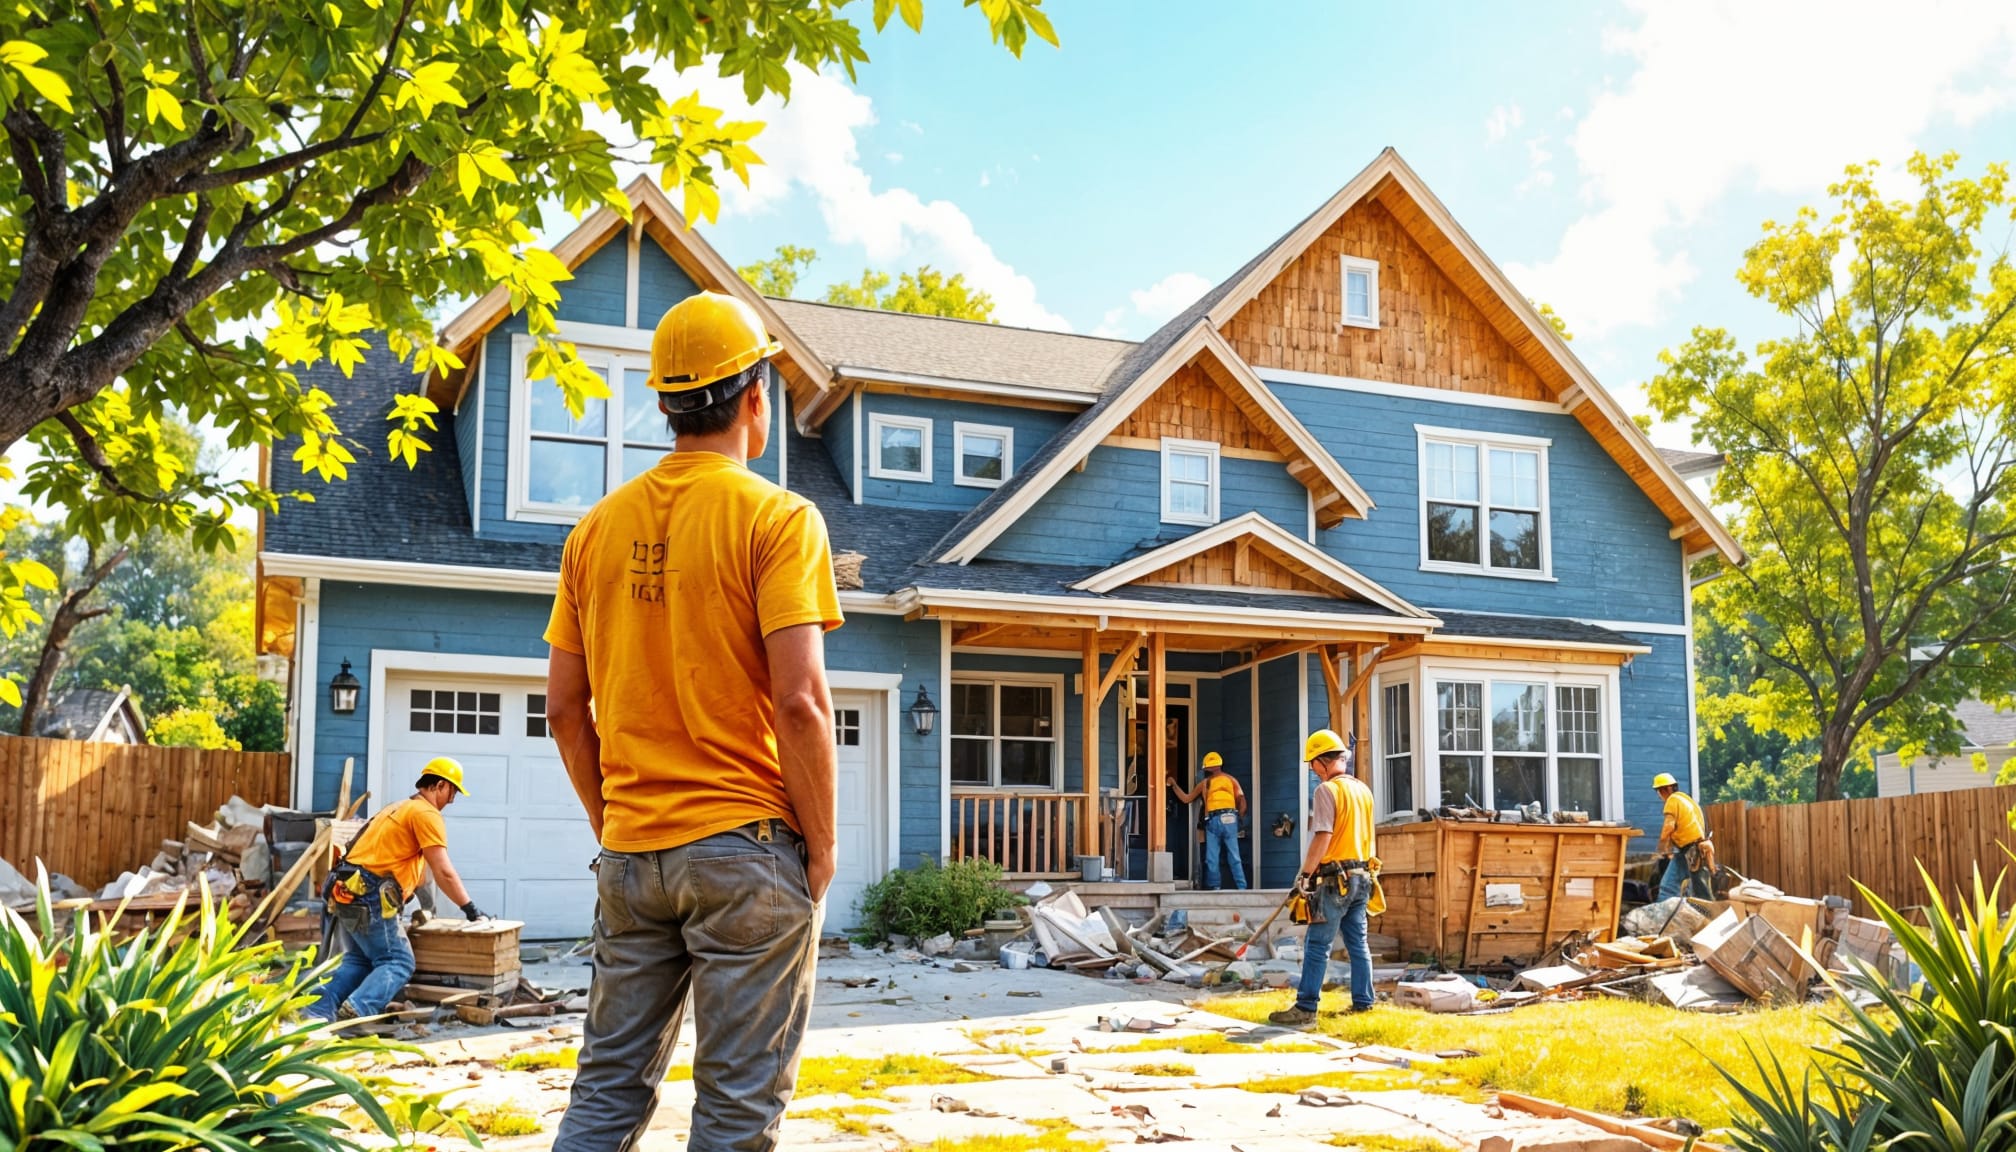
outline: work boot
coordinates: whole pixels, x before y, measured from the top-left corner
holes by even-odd
[[[338,1006],[334,1019],[338,1022],[357,1019],[359,1014],[349,1002],[345,1001]]]
[[[1315,1024],[1318,1019],[1318,1013],[1293,1006],[1271,1013],[1268,1019],[1273,1024],[1286,1027],[1306,1027]]]

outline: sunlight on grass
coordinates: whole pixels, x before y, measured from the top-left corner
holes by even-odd
[[[1328,1140],[1328,1144],[1355,1152],[1460,1152],[1457,1146],[1437,1138],[1428,1136],[1398,1136],[1381,1133],[1368,1134],[1339,1134]]]
[[[508,1103],[470,1108],[466,1116],[470,1125],[477,1133],[485,1136],[508,1137],[533,1134],[541,1131],[542,1127],[537,1117],[529,1112]]]
[[[788,1118],[817,1121],[829,1124],[839,1133],[857,1136],[866,1136],[879,1125],[864,1117],[890,1114],[887,1109],[869,1105],[853,1106],[790,1111]]]
[[[831,1057],[806,1058],[800,1064],[796,1092],[799,1097],[840,1094],[861,1098],[881,1098],[888,1088],[911,1085],[940,1085],[991,1080],[995,1078],[971,1072],[938,1057],[928,1055],[893,1054],[877,1058]]]
[[[928,1145],[911,1146],[921,1152],[1098,1152],[1106,1146],[1104,1141],[1090,1136],[1079,1138],[1066,1127],[1052,1127],[1035,1136],[1014,1134],[980,1136],[958,1139],[942,1138]]]
[[[1321,1031],[1348,1041],[1426,1052],[1468,1047],[1482,1055],[1448,1062],[1434,1069],[1482,1089],[1514,1091],[1600,1112],[1687,1117],[1712,1128],[1728,1125],[1738,1102],[1711,1062],[1749,1072],[1745,1042],[1776,1054],[1795,1081],[1812,1061],[1811,1046],[1831,1044],[1838,1035],[1829,1023],[1839,1009],[1802,1007],[1728,1015],[1694,1014],[1634,1001],[1594,1000],[1539,1005],[1493,1016],[1445,1016],[1383,1006],[1364,1014],[1322,1018]],[[1212,998],[1207,1008],[1228,1017],[1257,1022],[1289,1002],[1292,992]],[[1328,1007],[1343,1008],[1341,993]]]
[[[1148,1076],[1173,1077],[1187,1077],[1196,1075],[1195,1066],[1183,1063],[1171,1062],[1169,1063],[1147,1063],[1129,1067],[1125,1070],[1132,1074]]]
[[[1273,1053],[1317,1053],[1331,1050],[1322,1045],[1297,1041],[1245,1042],[1234,1040],[1221,1033],[1212,1032],[1188,1036],[1147,1039],[1134,1044],[1098,1050],[1103,1054],[1119,1054],[1170,1051],[1193,1055]]]
[[[691,1064],[680,1064],[669,1067],[664,1081],[668,1083],[677,1082],[687,1082],[693,1080],[693,1069]]]
[[[1410,1090],[1480,1102],[1488,1099],[1488,1093],[1479,1087],[1457,1078],[1449,1071],[1438,1068],[1433,1072],[1418,1070],[1345,1071],[1295,1076],[1268,1077],[1245,1082],[1236,1086],[1242,1090],[1262,1094],[1298,1094],[1310,1088],[1320,1087],[1359,1092]]]
[[[568,1047],[559,1049],[537,1050],[510,1054],[496,1066],[503,1071],[535,1071],[578,1067],[579,1048]]]

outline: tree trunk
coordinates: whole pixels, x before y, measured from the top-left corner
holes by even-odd
[[[1819,746],[1819,757],[1816,769],[1815,802],[1836,800],[1841,798],[1840,790],[1841,778],[1853,749],[1853,738],[1845,731],[1830,726],[1822,730]]]
[[[102,565],[95,564],[95,554],[87,554],[81,582],[63,595],[51,617],[35,670],[23,693],[17,734],[26,737],[34,736],[70,636],[79,625],[108,611],[105,607],[85,608],[84,603],[129,554],[129,549],[122,546]]]

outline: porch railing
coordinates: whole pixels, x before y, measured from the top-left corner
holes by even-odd
[[[996,863],[1009,875],[1019,878],[1074,875],[1082,795],[1007,791],[961,791],[952,794],[951,858],[955,860],[982,859]]]

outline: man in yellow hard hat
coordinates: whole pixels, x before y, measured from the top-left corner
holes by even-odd
[[[1678,788],[1677,781],[1671,774],[1661,773],[1653,779],[1653,786],[1664,802],[1664,818],[1657,849],[1662,865],[1658,895],[1661,901],[1685,894],[1703,899],[1713,899],[1713,861],[1702,810],[1693,798]]]
[[[1351,1012],[1362,1012],[1373,1007],[1374,995],[1368,933],[1368,907],[1373,889],[1375,800],[1369,788],[1352,776],[1346,742],[1330,729],[1314,731],[1305,741],[1303,760],[1320,782],[1311,799],[1308,845],[1296,883],[1313,904],[1313,915],[1306,931],[1301,975],[1294,1006],[1270,1014],[1271,1023],[1293,1027],[1311,1026],[1317,1019],[1333,939],[1341,927],[1350,962]]]
[[[1200,795],[1205,796],[1203,869],[1205,889],[1220,889],[1221,856],[1228,862],[1232,888],[1243,891],[1247,886],[1239,851],[1239,827],[1247,806],[1246,797],[1238,781],[1224,771],[1222,755],[1214,751],[1206,754],[1202,762],[1205,774],[1191,790],[1179,788],[1173,777],[1164,777],[1168,786],[1183,804],[1193,803]]]
[[[813,504],[755,475],[746,464],[766,450],[773,421],[770,357],[779,351],[753,308],[733,296],[703,291],[668,310],[653,338],[651,382],[674,435],[674,451],[591,508],[568,537],[549,626],[548,719],[568,773],[600,842],[593,982],[577,1078],[553,1147],[561,1152],[634,1149],[650,1121],[689,997],[695,1006],[694,1103],[688,1146],[696,1152],[761,1152],[776,1145],[809,1015],[822,899],[836,872],[837,769],[832,707],[824,671],[823,634],[841,623],[827,532]]]
[[[345,956],[305,1014],[322,1022],[378,1015],[402,991],[415,970],[414,956],[399,919],[401,909],[420,887],[424,867],[435,883],[472,921],[485,918],[470,896],[449,857],[443,810],[466,792],[463,766],[453,758],[437,757],[424,765],[413,795],[378,811],[366,822],[323,888],[325,908],[347,936]]]

